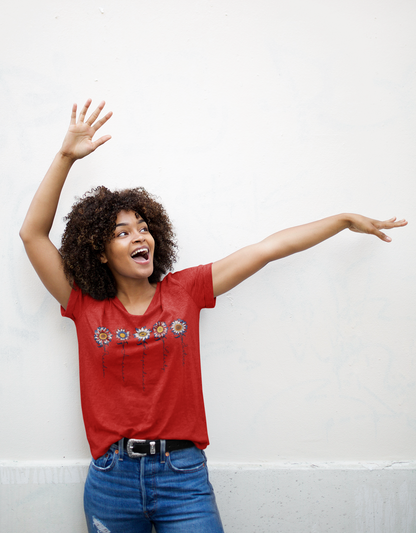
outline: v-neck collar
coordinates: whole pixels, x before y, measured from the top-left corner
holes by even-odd
[[[140,315],[136,315],[131,313],[126,309],[124,305],[116,295],[113,301],[115,305],[122,311],[133,317],[142,317],[149,314],[156,305],[159,298],[160,286],[160,282],[158,282],[156,288],[156,290],[147,308],[144,313]]]

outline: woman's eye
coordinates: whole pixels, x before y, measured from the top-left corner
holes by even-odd
[[[120,232],[117,236],[118,237],[122,236],[127,235],[127,232],[123,231],[124,232]]]
[[[148,228],[146,227],[142,227],[140,230],[140,232],[147,232],[148,230]]]

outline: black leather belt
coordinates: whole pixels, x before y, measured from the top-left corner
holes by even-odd
[[[152,440],[130,439],[124,438],[124,445],[129,457],[133,458],[142,457],[148,455],[154,455],[160,453],[161,445],[161,440],[150,441]],[[166,452],[188,448],[194,446],[193,441],[183,440],[166,440]]]

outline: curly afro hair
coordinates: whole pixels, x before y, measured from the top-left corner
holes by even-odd
[[[153,273],[149,278],[150,283],[159,282],[166,273],[171,269],[177,258],[177,243],[171,222],[163,206],[150,194],[142,187],[117,191],[112,191],[102,186],[93,189],[88,192],[73,205],[70,213],[64,218],[67,222],[63,236],[60,251],[62,257],[65,274],[70,281],[74,280],[82,291],[97,300],[102,300],[115,297],[117,292],[116,282],[108,266],[102,263],[100,258],[105,249],[105,245],[113,238],[118,214],[121,210],[132,211],[143,217],[155,242],[154,267]]]

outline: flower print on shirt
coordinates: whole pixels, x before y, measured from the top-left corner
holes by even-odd
[[[165,344],[165,338],[168,332],[168,328],[165,322],[161,321],[155,323],[152,329],[154,337],[155,337],[156,341],[162,341],[163,349],[163,363],[162,370],[164,371],[167,367],[167,358],[169,351]]]
[[[107,328],[103,327],[98,327],[94,333],[94,338],[98,345],[98,346],[103,348],[102,362],[103,376],[105,378],[105,371],[107,367],[105,365],[105,356],[107,352],[106,350],[108,345],[112,340],[112,334]]]
[[[173,321],[170,327],[176,338],[177,337],[184,335],[186,331],[187,327],[187,326],[186,322],[180,319],[176,319],[178,320]]]
[[[148,339],[149,339],[151,332],[150,330],[144,327],[140,328],[136,328],[136,332],[134,333],[134,337],[138,340],[137,344],[142,344],[143,346],[142,361],[142,382],[143,392],[145,389],[145,374],[146,376],[145,368],[146,344]]]
[[[117,339],[119,342],[117,343],[124,343],[128,342],[128,339],[130,335],[130,332],[124,329],[117,329],[116,331],[116,335]]]
[[[151,331],[144,327],[140,328],[136,328],[136,333],[134,333],[134,338],[135,336],[138,341],[138,344],[144,343],[149,339]]]
[[[128,343],[128,338],[129,340],[130,333],[128,330],[122,329],[117,329],[115,335],[116,335],[117,343],[117,344],[121,344],[123,353],[122,362],[122,379],[124,384],[125,378],[124,371],[125,361],[125,357],[129,355],[125,353],[125,348]]]
[[[168,330],[167,326],[165,322],[157,322],[153,327],[153,332],[156,339],[157,340],[163,339],[166,335],[168,331]]]
[[[182,351],[183,357],[182,362],[184,366],[185,364],[185,357],[187,354],[185,350],[187,346],[184,341],[184,337],[186,333],[187,328],[187,324],[184,320],[178,319],[176,319],[171,323],[170,328],[176,338],[180,338],[182,346]]]

